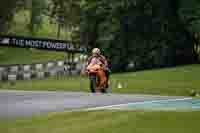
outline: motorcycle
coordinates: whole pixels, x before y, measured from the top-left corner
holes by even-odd
[[[98,92],[102,93],[106,93],[107,92],[108,84],[108,77],[106,75],[105,71],[101,65],[95,64],[91,64],[86,68],[86,72],[89,77],[90,83],[90,89],[92,93]]]

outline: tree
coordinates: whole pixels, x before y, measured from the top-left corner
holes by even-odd
[[[179,3],[179,8],[178,12],[179,16],[184,24],[185,27],[190,34],[193,40],[193,53],[196,61],[200,61],[200,1],[198,0],[189,0],[191,1],[184,0],[180,0]]]
[[[0,33],[5,33],[9,27],[9,23],[12,19],[14,13],[18,2],[20,1],[18,0],[5,0],[7,1],[2,1],[0,5]]]
[[[47,11],[47,0],[31,0],[29,1],[31,5],[30,12],[31,14],[30,19],[30,23],[29,28],[30,32],[33,36],[37,33],[36,32],[40,26],[42,22],[42,17],[44,16],[42,16],[45,11],[46,9]]]
[[[191,63],[193,59],[192,54],[192,39],[190,35],[183,24],[177,13],[179,8],[177,0],[168,0],[164,1],[160,0],[128,0],[130,1],[122,0],[101,0],[95,1],[87,0],[86,3],[82,9],[83,13],[80,26],[81,32],[82,43],[86,44],[90,48],[95,47],[99,47],[102,49],[112,62],[113,69],[118,71],[122,71],[126,70],[127,66],[130,62],[135,62],[137,69],[142,69],[146,68],[159,67],[171,66],[179,64]]]
[[[60,31],[60,28],[66,28],[66,30],[71,32],[72,35],[75,32],[79,26],[80,20],[80,12],[81,0],[51,0],[50,12],[51,12],[50,16],[55,19],[58,24]],[[58,35],[59,37],[59,33],[58,31]],[[72,40],[72,36],[71,34],[71,38]]]

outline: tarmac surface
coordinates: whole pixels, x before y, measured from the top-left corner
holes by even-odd
[[[47,91],[15,91],[1,90],[0,93],[0,119],[3,118],[7,118],[26,117],[43,113],[54,112],[72,111],[75,110],[87,110],[104,107],[105,106],[110,106],[122,104],[141,102],[160,100],[179,99],[185,97],[175,97],[163,96],[147,95],[143,95],[121,94],[115,94],[111,93],[105,94],[94,94],[82,92],[63,92],[57,91],[59,92]]]

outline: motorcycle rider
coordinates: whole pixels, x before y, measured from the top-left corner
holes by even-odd
[[[91,64],[97,64],[101,66],[105,72],[108,79],[109,77],[109,71],[107,59],[106,60],[105,56],[102,55],[100,49],[99,48],[95,48],[92,50],[92,54],[87,60],[86,67]],[[108,82],[106,86],[107,88],[108,86]]]

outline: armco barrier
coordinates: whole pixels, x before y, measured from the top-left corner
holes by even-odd
[[[60,61],[52,61],[45,63],[24,64],[5,65],[0,65],[0,81],[5,81],[10,80],[8,81],[24,80],[39,79],[43,79],[52,76],[56,76],[67,75],[71,74],[74,75],[78,75],[80,71],[80,64],[77,64],[78,62],[72,64],[73,68],[68,67],[70,66],[70,62],[66,62],[62,60],[58,60]],[[69,72],[70,71],[72,72]]]

